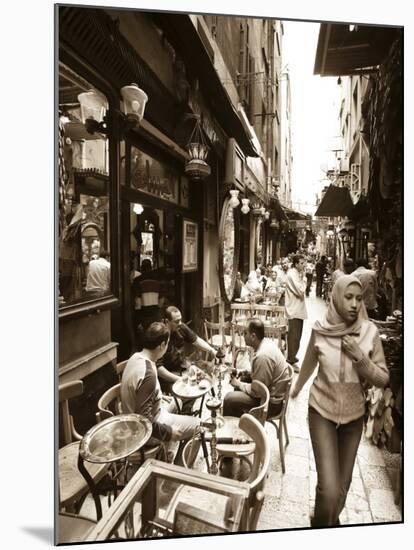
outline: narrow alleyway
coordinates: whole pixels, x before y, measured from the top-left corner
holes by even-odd
[[[270,472],[265,488],[265,499],[258,525],[257,530],[310,527],[310,516],[313,512],[315,492],[317,477],[307,422],[307,406],[309,389],[312,381],[310,380],[296,399],[289,402],[288,415],[288,428],[290,443],[286,450],[285,460],[286,464],[286,473],[282,474],[277,440],[275,430],[270,424],[266,422],[266,428],[271,444],[271,463]],[[345,508],[340,518],[341,524],[346,525],[401,521],[401,509],[395,504],[393,491],[398,470],[399,455],[392,455],[385,450],[380,450],[363,436],[358,453],[351,486]],[[324,302],[315,296],[314,284],[311,293],[307,300],[308,318],[305,322],[298,358],[303,358],[310,335],[313,322],[322,316],[326,307]]]
[[[316,483],[317,479],[307,422],[307,407],[309,388],[313,380],[309,380],[300,394],[295,400],[290,400],[288,410],[288,428],[290,443],[286,449],[285,459],[286,473],[282,474],[278,442],[274,426],[267,422],[265,426],[271,447],[271,463],[268,477],[265,487],[265,499],[257,527],[258,531],[264,530],[302,528],[310,527],[310,516],[313,512]],[[366,524],[401,521],[401,510],[395,503],[393,490],[398,470],[399,455],[393,455],[384,450],[379,449],[363,436],[358,453],[352,483],[345,507],[340,519],[342,525]],[[314,284],[311,293],[307,300],[308,318],[305,322],[299,355],[300,360],[303,358],[314,321],[322,316],[326,308],[325,302],[315,296]],[[96,513],[92,498],[88,495],[82,508],[82,515],[94,519]],[[102,497],[103,510],[107,509],[107,501]],[[204,470],[204,463],[200,453],[200,468]],[[225,382],[224,389],[230,389]]]

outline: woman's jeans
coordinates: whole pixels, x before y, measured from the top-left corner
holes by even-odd
[[[338,426],[333,422],[324,418],[313,408],[309,406],[309,428],[315,460],[317,473],[317,481],[314,516],[312,522],[312,527],[339,525],[339,516],[345,505],[347,495],[352,479],[352,474],[356,456],[362,433],[363,425],[363,417],[345,424]]]

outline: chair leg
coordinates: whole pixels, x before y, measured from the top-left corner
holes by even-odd
[[[279,435],[279,446],[280,456],[282,468],[282,472],[284,475],[285,471],[285,467],[284,452],[283,433],[283,425],[279,424],[278,437]]]
[[[288,434],[287,425],[286,416],[284,416],[283,421],[284,428],[285,430],[286,442],[286,446],[290,445],[289,444],[289,438]]]

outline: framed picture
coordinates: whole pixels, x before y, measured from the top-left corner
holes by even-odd
[[[198,224],[190,220],[184,219],[183,222],[183,255],[182,272],[192,272],[198,270]]]

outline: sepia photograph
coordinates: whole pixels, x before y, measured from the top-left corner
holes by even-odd
[[[59,4],[55,6],[56,53],[58,339],[56,465],[56,544],[401,523],[403,519],[403,143],[403,26],[261,17]]]
[[[3,74],[3,209],[0,218],[2,241],[3,378],[2,469],[3,474],[2,541],[4,548],[103,547],[209,548],[215,543],[230,549],[283,546],[314,548],[409,547],[413,524],[413,404],[408,393],[414,382],[410,367],[413,288],[405,274],[412,272],[412,124],[412,24],[403,0],[337,3],[202,1],[172,0],[92,0],[64,3],[42,0],[5,6],[1,42]]]

